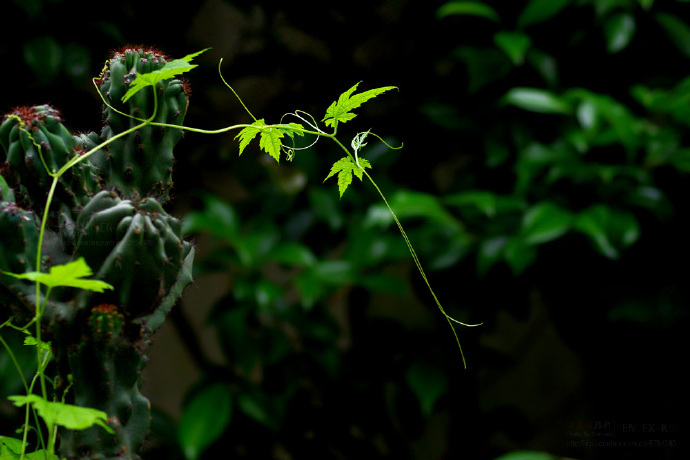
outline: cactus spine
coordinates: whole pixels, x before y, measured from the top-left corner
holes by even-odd
[[[163,210],[172,188],[173,148],[181,136],[182,129],[146,125],[126,135],[121,134],[151,118],[155,122],[181,125],[187,109],[189,91],[186,83],[176,79],[165,80],[122,103],[122,98],[135,75],[162,68],[169,58],[151,48],[125,48],[113,53],[97,83],[106,103],[103,108],[104,125],[100,133],[71,134],[63,124],[60,112],[48,105],[16,108],[4,117],[0,126],[0,229],[0,270],[10,272],[47,271],[51,266],[83,257],[97,277],[115,287],[104,294],[64,288],[54,290],[44,314],[42,336],[51,342],[57,366],[59,387],[73,380],[66,402],[105,411],[115,436],[96,426],[82,431],[62,431],[59,457],[73,459],[106,459],[137,458],[148,428],[150,415],[149,401],[139,392],[151,335],[158,329],[190,280],[194,252],[190,243],[182,238],[180,221]],[[4,311],[21,324],[33,316],[37,289],[30,283],[3,275],[0,279],[0,300]],[[48,171],[56,172],[66,163],[105,142],[104,146],[63,174],[56,186],[43,240],[41,267],[35,267],[40,224],[52,179]]]

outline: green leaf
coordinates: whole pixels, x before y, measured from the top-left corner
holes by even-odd
[[[2,436],[0,436],[0,460],[21,460],[22,441],[18,439]],[[43,449],[37,451],[26,453],[23,458],[27,460],[59,460],[58,456],[54,454],[50,454]]]
[[[535,246],[524,243],[526,242],[521,238],[515,237],[510,239],[509,239],[505,246],[503,255],[506,262],[507,262],[515,276],[519,275],[537,259],[537,251]]]
[[[525,214],[523,218],[521,234],[524,243],[528,245],[536,245],[548,242],[558,238],[568,231],[571,227],[572,221],[572,217],[571,213],[550,202],[541,202],[528,210]]]
[[[340,196],[341,197],[352,181],[353,172],[361,181],[363,178],[363,173],[362,168],[371,168],[369,161],[359,157],[359,167],[350,156],[346,156],[334,163],[329,174],[324,180],[325,181],[336,174],[338,174],[338,184]]]
[[[518,27],[525,27],[543,22],[554,16],[570,3],[571,3],[571,0],[531,0],[518,19]]]
[[[80,258],[75,261],[62,265],[56,265],[50,268],[49,274],[38,272],[28,272],[23,274],[3,273],[19,279],[27,279],[31,281],[42,283],[50,288],[59,287],[74,287],[101,293],[106,289],[113,289],[113,286],[100,280],[88,280],[82,278],[93,275],[92,271],[83,258]]]
[[[88,408],[57,402],[48,401],[37,395],[32,394],[28,395],[20,395],[7,397],[19,407],[29,403],[38,413],[48,426],[58,425],[73,430],[82,430],[90,427],[94,425],[98,425],[102,427],[111,434],[115,433],[113,429],[106,424],[107,416],[105,412],[96,409]]]
[[[128,90],[122,98],[122,102],[124,103],[141,90],[149,86],[155,86],[158,82],[169,79],[191,70],[198,66],[190,63],[193,59],[210,48],[205,49],[188,55],[182,58],[171,61],[167,63],[160,69],[144,74],[138,74],[129,86]]]
[[[446,205],[455,206],[462,208],[469,207],[474,207],[487,217],[491,218],[501,213],[521,211],[526,207],[524,199],[513,195],[497,195],[491,191],[481,190],[468,190],[459,193],[446,196],[443,200]]]
[[[406,382],[415,394],[419,402],[421,411],[424,416],[429,417],[433,412],[434,407],[439,399],[447,392],[448,384],[445,374],[438,367],[422,361],[418,361],[411,364],[406,373]]]
[[[225,384],[215,383],[204,388],[193,396],[191,400],[185,405],[178,427],[178,438],[186,459],[190,460],[199,458],[202,452],[218,439],[225,430],[231,419],[233,405],[229,389]]]
[[[575,229],[587,235],[594,245],[598,252],[610,259],[619,259],[622,250],[630,246],[639,238],[640,232],[639,225],[634,215],[630,213],[614,209],[602,204],[590,206],[575,217],[573,225]]]
[[[263,118],[255,121],[249,126],[241,130],[235,137],[240,139],[239,152],[240,156],[249,143],[259,134],[260,136],[260,148],[277,161],[279,161],[281,152],[284,147],[281,140],[286,134],[293,139],[295,134],[302,136],[304,134],[296,129],[301,129],[304,127],[297,123],[282,124],[276,125],[267,125]]]
[[[515,66],[523,64],[527,52],[531,45],[531,38],[526,34],[519,32],[499,32],[494,35],[494,42],[502,51],[506,53]]]
[[[482,17],[497,22],[500,20],[499,16],[493,8],[481,2],[469,1],[452,1],[444,4],[436,10],[436,17],[440,19],[452,15],[470,15]]]
[[[21,453],[22,448],[22,444],[23,444],[21,440],[4,436],[0,436],[0,460],[6,460],[18,458]]]
[[[318,260],[310,248],[298,242],[285,242],[280,244],[271,251],[268,257],[271,260],[290,266],[311,266]]]
[[[265,126],[264,118],[259,120],[257,120],[249,126],[241,130],[235,137],[235,139],[240,138],[239,151],[239,155],[241,155],[247,146],[261,131],[261,127]]]
[[[278,162],[280,158],[282,143],[281,138],[284,136],[285,130],[275,127],[268,127],[261,130],[260,137],[260,148],[262,149]]]
[[[493,265],[500,260],[504,254],[504,250],[508,239],[506,236],[498,236],[494,237],[488,238],[481,242],[478,249],[477,258],[477,272],[480,277],[484,276]]]
[[[353,87],[341,94],[337,101],[333,102],[326,111],[326,114],[322,121],[328,126],[335,128],[338,123],[344,123],[356,117],[351,111],[357,108],[367,101],[387,91],[398,88],[393,86],[382,87],[366,91],[352,96],[361,81],[353,86]]]
[[[571,110],[568,104],[562,99],[550,91],[533,88],[516,87],[508,91],[503,98],[503,102],[532,112],[560,114],[569,114]]]
[[[690,27],[683,21],[674,15],[665,13],[659,13],[655,15],[655,17],[665,30],[671,40],[681,53],[686,57],[690,58]]]
[[[204,205],[203,210],[188,213],[183,220],[182,234],[206,232],[217,238],[233,245],[240,231],[240,220],[236,211],[231,204],[217,196],[209,193],[203,197]]]
[[[610,53],[616,53],[624,49],[629,43],[634,35],[636,27],[634,16],[629,13],[620,13],[612,16],[607,20],[604,26],[604,30],[607,44],[607,51]]]
[[[49,351],[51,350],[51,346],[50,342],[39,341],[39,340],[32,336],[29,335],[25,337],[24,341],[24,345],[27,346],[37,346],[41,348],[41,349],[45,351]],[[27,332],[28,334],[28,331],[24,331]]]

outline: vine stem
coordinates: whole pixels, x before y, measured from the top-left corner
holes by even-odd
[[[467,327],[476,327],[484,323],[472,324],[462,322],[452,317],[446,312],[434,291],[412,244],[405,231],[403,226],[380,188],[366,170],[360,164],[356,150],[354,154],[336,137],[337,129],[337,123],[332,134],[319,130],[311,130],[292,126],[288,128],[299,133],[329,138],[338,145],[366,176],[378,193],[394,220],[405,242],[417,269],[434,300],[439,310],[448,323],[452,331],[460,352],[464,369],[467,365],[463,350],[454,323]],[[269,130],[275,128],[281,128],[286,129],[286,125],[270,125],[260,126],[244,124],[240,124],[214,130],[209,130],[152,122],[151,125],[162,127],[174,127],[202,134],[215,134],[227,132],[232,130],[251,126],[260,130]],[[226,84],[238,98],[249,114],[256,120],[248,110],[231,87]],[[389,147],[387,143],[376,134],[371,133]]]

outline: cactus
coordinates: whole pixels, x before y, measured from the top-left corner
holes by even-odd
[[[141,124],[143,119],[180,126],[186,113],[189,90],[187,84],[177,79],[164,80],[122,103],[122,98],[136,73],[144,73],[161,68],[168,60],[164,54],[149,48],[125,48],[113,53],[97,83],[104,100],[102,129],[100,133],[73,134],[64,126],[60,112],[49,105],[16,108],[6,115],[0,125],[0,209],[0,271],[16,273],[48,270],[51,266],[83,258],[97,277],[115,288],[103,293],[67,288],[54,289],[43,316],[42,338],[51,343],[58,374],[56,393],[61,395],[71,381],[65,402],[106,412],[113,435],[96,426],[82,430],[62,430],[59,458],[137,458],[149,425],[150,403],[140,392],[147,351],[153,333],[158,329],[190,280],[194,252],[191,244],[182,238],[180,221],[164,210],[172,186],[173,148],[181,136],[181,129]],[[0,279],[0,301],[18,325],[34,316],[37,290],[29,281],[3,275]],[[42,235],[40,267],[36,267],[41,223],[54,174],[69,162],[97,148],[95,152],[61,174],[57,180]]]

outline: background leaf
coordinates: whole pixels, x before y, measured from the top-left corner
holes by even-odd
[[[545,243],[553,240],[561,236],[571,228],[572,217],[571,213],[550,202],[542,202],[535,205],[526,212],[523,218],[521,233],[522,238],[525,243],[529,245],[536,245]]]
[[[531,0],[518,18],[518,25],[521,27],[525,27],[543,22],[549,19],[558,13],[569,4],[572,0]]]
[[[636,27],[635,19],[633,15],[629,13],[618,13],[607,19],[604,29],[607,43],[607,51],[610,53],[615,53],[619,52],[627,47],[634,35]]]
[[[186,459],[191,460],[198,459],[203,451],[219,438],[230,422],[232,414],[232,401],[229,389],[225,384],[215,383],[203,388],[193,395],[186,405],[178,426],[178,437]]]
[[[533,112],[557,114],[568,114],[572,111],[567,102],[550,91],[533,88],[527,88],[520,87],[512,89],[505,94],[503,98],[503,102]]]
[[[490,6],[482,2],[474,1],[452,1],[444,4],[436,10],[436,14],[438,18],[442,18],[453,15],[469,15],[482,17],[499,23],[500,18],[494,9]]]

